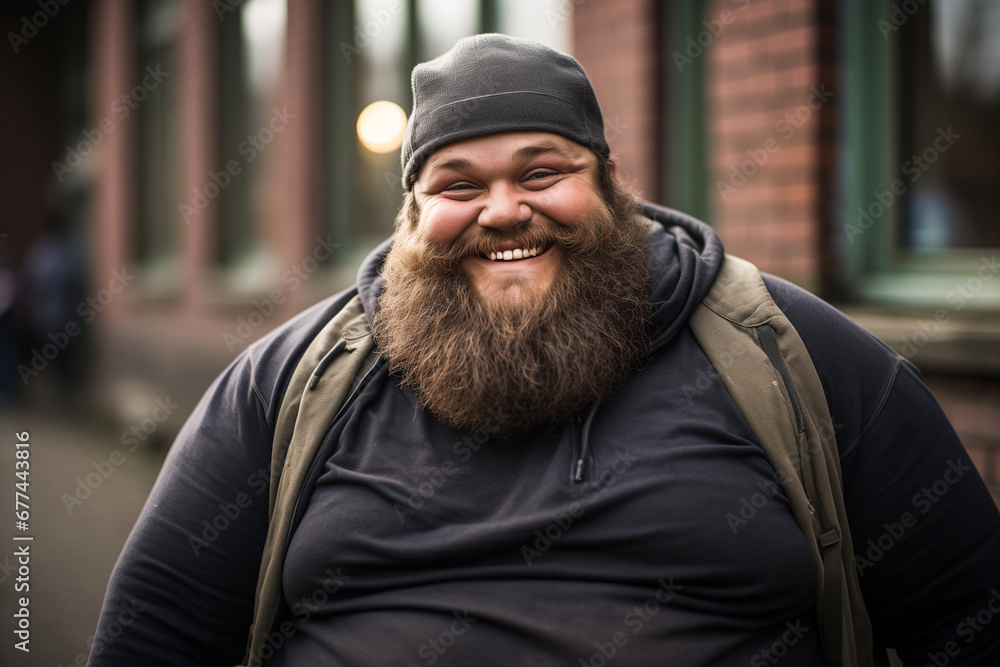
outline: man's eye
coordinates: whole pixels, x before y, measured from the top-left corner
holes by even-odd
[[[527,176],[526,180],[538,180],[538,179],[554,175],[554,172],[546,171],[537,171],[533,172]]]
[[[473,189],[473,185],[466,183],[460,183],[452,185],[445,188],[446,191],[466,190]]]

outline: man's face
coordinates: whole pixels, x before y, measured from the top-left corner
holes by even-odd
[[[515,303],[528,293],[543,294],[550,289],[565,250],[546,236],[559,226],[571,228],[585,223],[594,211],[604,206],[598,187],[597,157],[590,150],[568,139],[548,132],[513,132],[468,139],[445,146],[432,154],[421,168],[413,189],[420,215],[417,233],[425,242],[444,248],[460,244],[471,252],[461,261],[480,297],[497,304],[504,299]],[[530,227],[534,234],[521,233]]]
[[[484,426],[496,411],[509,415],[502,436],[561,422],[587,405],[605,399],[643,359],[648,349],[648,229],[633,198],[613,187],[606,203],[599,187],[597,156],[578,144],[549,133],[519,132],[466,140],[441,148],[424,164],[410,197],[401,210],[394,244],[381,267],[384,285],[373,321],[374,336],[391,369],[416,394],[421,406],[446,422],[465,430]]]

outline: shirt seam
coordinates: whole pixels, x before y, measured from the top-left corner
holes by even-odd
[[[267,404],[256,382],[256,363],[254,358],[252,348],[248,352],[248,356],[250,367],[250,385],[253,392],[256,396],[261,405],[265,423],[273,440],[274,430],[267,416]]]
[[[897,355],[896,361],[874,413],[857,437],[845,451],[841,454],[840,458],[843,462],[860,444],[869,430],[872,428],[882,411],[894,386],[896,378],[904,360],[902,356]]]

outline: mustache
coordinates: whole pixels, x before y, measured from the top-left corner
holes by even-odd
[[[501,251],[502,246],[510,247],[511,245],[522,248],[547,248],[559,242],[564,237],[568,235],[569,230],[562,234],[548,230],[537,225],[533,225],[521,229],[503,232],[488,228],[470,239],[461,239],[453,245],[452,252],[457,258],[471,257],[486,257],[492,252]]]
[[[420,253],[422,260],[441,264],[456,265],[467,257],[488,257],[491,252],[499,252],[503,247],[537,248],[545,250],[554,245],[559,245],[566,250],[578,253],[596,252],[599,248],[601,237],[597,229],[608,224],[611,216],[609,211],[603,210],[592,214],[572,227],[558,224],[546,225],[535,223],[523,223],[509,230],[501,231],[491,228],[483,228],[472,237],[457,239],[446,246],[426,241],[421,243]],[[594,225],[598,217],[605,225]]]

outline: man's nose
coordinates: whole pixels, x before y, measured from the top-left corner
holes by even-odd
[[[532,213],[531,209],[523,199],[523,195],[508,185],[496,184],[490,188],[489,195],[478,217],[478,224],[483,227],[490,227],[502,231],[509,229],[520,223],[530,220]]]

